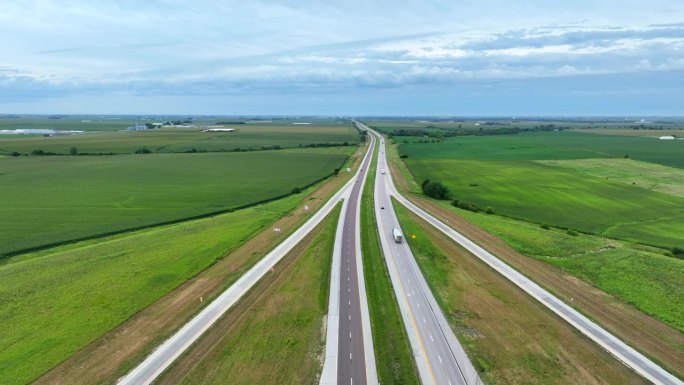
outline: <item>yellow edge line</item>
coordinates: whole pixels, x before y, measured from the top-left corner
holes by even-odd
[[[418,338],[420,345],[422,351],[425,358],[425,361],[427,365],[433,381],[433,385],[437,383],[433,372],[428,358],[425,350],[424,345],[417,326],[416,322],[414,318],[413,313],[407,299],[405,290],[403,284],[399,278],[399,283],[401,287],[404,298],[406,305],[409,310],[409,315],[413,324],[414,329],[416,330],[416,334]],[[397,274],[399,274],[399,270],[397,268]],[[397,267],[395,263],[395,268]]]

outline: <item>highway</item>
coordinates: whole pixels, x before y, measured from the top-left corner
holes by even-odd
[[[391,178],[386,164],[384,140],[381,139],[374,192],[375,198],[374,206],[381,243],[396,296],[398,300],[405,327],[407,331],[422,384],[476,385],[482,383],[475,369],[454,334],[426,282],[406,241],[397,244],[392,235],[392,229],[400,226],[393,208],[389,191],[385,181]]]
[[[370,322],[366,299],[365,285],[363,281],[363,266],[361,261],[360,240],[360,205],[361,193],[368,171],[372,157],[367,157],[362,164],[360,174],[350,193],[344,214],[344,223],[340,245],[341,249],[339,291],[339,316],[337,384],[377,384],[377,376],[374,363],[371,368],[367,368],[366,362],[370,359],[374,360],[374,354],[370,329]],[[375,139],[370,134],[371,142],[370,148],[374,148]]]
[[[385,173],[382,182],[376,183],[376,199],[386,198],[379,203],[385,205],[384,212],[391,208],[389,196],[393,196],[403,205],[462,246],[475,256],[515,284],[531,296],[602,347],[619,360],[646,379],[656,384],[671,385],[684,385],[684,383],[652,361],[638,352],[616,337],[568,305],[475,243],[415,205],[401,194],[395,187],[390,174],[390,170],[386,165],[386,161],[384,141],[381,140],[378,168],[384,167]],[[396,219],[393,214],[384,214],[378,217],[379,231],[386,233],[390,230],[380,228],[380,223],[396,224]],[[401,256],[397,256],[400,262],[399,271],[403,270]],[[434,361],[429,358],[430,366],[434,369]],[[419,324],[423,320],[419,317],[414,323]],[[427,357],[433,357],[428,349]],[[390,251],[396,254],[402,254],[398,251]],[[446,383],[438,379],[437,383]],[[411,295],[414,289],[410,289]]]
[[[358,191],[358,180],[361,174],[361,168],[366,169],[373,150],[370,145],[362,166],[353,178],[348,182],[309,219],[299,228],[271,251],[241,277],[237,281],[158,347],[137,366],[117,382],[122,385],[143,385],[150,384],[186,350],[228,310],[255,284],[265,275],[297,244],[327,216],[342,199],[346,200],[353,191]],[[361,311],[357,308],[354,314],[358,315]]]

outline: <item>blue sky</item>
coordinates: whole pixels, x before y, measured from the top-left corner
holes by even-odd
[[[570,2],[533,0],[427,1],[328,1],[198,1],[162,0],[135,1],[16,0],[0,2],[0,113],[238,114],[413,115],[684,115],[684,0],[577,0]]]

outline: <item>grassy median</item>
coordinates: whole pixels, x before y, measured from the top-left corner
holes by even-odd
[[[325,337],[323,324],[327,311],[327,298],[332,254],[340,205],[291,251],[266,275],[165,373],[156,382],[164,384],[317,384],[323,364]]]
[[[448,321],[485,383],[490,384],[640,384],[646,382],[624,365],[507,280],[445,236],[441,232],[420,219],[396,202],[397,213],[408,242],[421,269]]]
[[[377,159],[377,150],[369,171],[369,175],[363,193],[361,209],[361,238],[364,272],[373,336],[379,383],[384,384],[420,384],[407,335],[405,331],[398,305],[380,247],[373,207],[373,199],[374,183]]]

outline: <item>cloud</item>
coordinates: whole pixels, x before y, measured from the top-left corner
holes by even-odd
[[[103,97],[107,95],[164,96],[308,95],[393,90],[399,95],[419,87],[435,89],[478,89],[500,83],[554,83],[555,79],[592,79],[597,88],[613,76],[629,76],[653,79],[684,71],[684,4],[678,1],[656,0],[648,8],[635,0],[590,2],[583,0],[552,9],[534,0],[517,1],[515,7],[503,0],[485,0],[477,6],[456,1],[438,0],[429,2],[409,1],[399,6],[389,1],[335,1],[323,4],[294,1],[218,2],[204,0],[188,3],[179,0],[113,1],[44,0],[40,2],[18,1],[0,3],[0,41],[4,53],[0,63],[0,101],[24,101],[70,97]],[[591,18],[585,10],[592,4]]]

